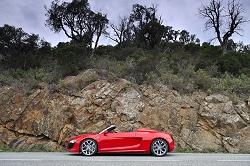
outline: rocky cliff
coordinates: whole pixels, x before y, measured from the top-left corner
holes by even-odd
[[[250,147],[250,99],[247,101],[242,101],[237,104],[233,104],[227,96],[216,94],[207,96],[205,93],[199,92],[189,95],[181,95],[165,86],[159,85],[152,86],[142,85],[135,85],[123,79],[121,79],[113,83],[103,80],[99,80],[85,86],[81,89],[70,94],[49,90],[48,86],[44,83],[40,84],[38,89],[34,90],[30,95],[26,95],[19,92],[10,87],[2,87],[0,90],[0,145],[6,145],[17,148],[32,148],[41,144],[53,149],[58,149],[63,146],[68,138],[79,134],[97,132],[111,124],[116,124],[118,129],[122,131],[132,128],[147,128],[162,131],[168,131],[172,133],[178,147],[188,147],[201,150],[209,148],[216,149],[224,149],[230,152],[249,151]],[[64,80],[69,84],[76,84],[79,76],[69,77]]]

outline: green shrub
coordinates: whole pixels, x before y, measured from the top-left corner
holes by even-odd
[[[38,145],[32,149],[32,151],[43,152],[52,152],[53,150],[48,147],[43,143],[38,143],[40,144],[36,144]]]
[[[4,152],[9,151],[9,147],[6,145],[0,145],[0,152]]]
[[[14,78],[10,75],[8,75],[0,74],[0,84],[3,85],[11,85],[11,84],[14,80]]]
[[[99,77],[94,71],[88,71],[84,73],[83,73],[77,81],[77,82],[79,89],[81,89],[93,82],[99,79],[97,78]]]
[[[56,59],[57,57],[58,63],[61,67],[62,66],[66,74],[75,74],[79,72],[79,70],[81,70],[85,69],[86,62],[86,58],[88,58],[91,54],[92,49],[86,46],[85,44],[81,43],[61,43],[58,47],[55,53]]]
[[[240,149],[238,153],[245,154],[250,154],[250,150],[246,150]]]
[[[64,81],[66,80],[59,80],[58,87],[60,89],[67,89],[68,88],[68,84]]]
[[[157,82],[158,76],[152,71],[150,72],[145,74],[147,83],[153,85]]]
[[[122,89],[124,92],[125,90],[125,92],[133,86],[134,85],[130,83],[126,83]]]
[[[211,87],[212,83],[210,75],[207,74],[204,70],[200,69],[196,72],[195,71],[195,75],[193,79],[194,79],[194,87],[198,88],[196,89],[201,89],[205,91],[206,91]]]
[[[211,90],[214,92],[223,92],[229,95],[230,95],[231,99],[236,102],[238,101],[240,97],[248,97],[250,94],[250,77],[244,74],[242,74],[239,76],[233,76],[233,75],[226,72],[226,73],[221,76],[221,78],[212,78],[212,83]]]
[[[96,73],[90,72],[92,73],[86,73],[81,76],[79,80],[85,82],[92,82],[97,80],[98,79],[98,75]]]
[[[220,69],[223,72],[228,72],[235,75],[239,75],[243,73],[241,72],[244,72],[243,74],[248,74],[250,73],[244,73],[250,70],[250,56],[248,54],[239,52],[231,51],[221,56],[219,61]]]
[[[200,150],[198,149],[193,149],[189,147],[182,147],[184,148],[180,147],[176,147],[175,152],[180,153],[228,153],[228,151],[224,150],[226,149],[221,148],[215,149],[217,148],[205,148]]]
[[[176,147],[174,151],[177,153],[191,153],[192,151],[192,149],[188,147],[182,147],[184,148],[180,147]]]
[[[31,148],[11,148],[6,145],[0,145],[0,152],[54,152],[54,150],[50,147],[46,145],[44,144],[46,143],[39,143]],[[64,149],[60,149],[57,151],[65,151]]]
[[[89,68],[91,68],[95,70],[98,74],[99,75],[104,79],[108,79],[110,81],[114,81],[118,79],[118,78],[122,78],[126,76],[128,69],[126,62],[122,61],[118,61],[113,59],[99,57],[93,56],[92,55],[89,59]]]
[[[27,92],[28,92],[32,89],[37,87],[37,85],[41,82],[48,82],[48,81],[50,77],[50,73],[46,72],[44,69],[40,68],[36,68],[34,69],[30,69],[26,71],[25,70],[17,69],[16,70],[12,69],[7,70],[1,74],[0,75],[0,82],[2,85],[6,85],[11,86],[16,89],[21,90],[26,93]]]
[[[189,53],[194,54],[198,53],[200,50],[200,45],[198,44],[193,43],[189,43],[190,44],[186,44],[184,47],[185,51]]]
[[[79,91],[80,88],[76,84],[72,82],[68,82],[64,80],[59,80],[58,86],[58,90],[63,93],[68,94],[69,94],[69,95],[74,93],[78,91]]]

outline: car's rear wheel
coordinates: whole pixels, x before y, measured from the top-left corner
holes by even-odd
[[[96,154],[97,152],[97,143],[92,139],[86,139],[84,140],[83,140],[80,146],[80,151],[83,155],[87,156],[91,156]]]
[[[159,157],[166,155],[168,151],[168,146],[167,142],[163,139],[155,139],[151,144],[151,153],[156,156],[160,156]]]

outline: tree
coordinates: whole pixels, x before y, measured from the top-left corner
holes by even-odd
[[[99,40],[102,34],[106,34],[105,35],[107,34],[106,30],[108,22],[109,22],[106,15],[102,15],[102,13],[98,12],[95,16],[94,18],[93,25],[92,24],[93,30],[94,30],[96,35],[96,39],[94,47],[94,49],[96,49],[98,45]]]
[[[26,41],[28,37],[28,34],[23,31],[22,28],[16,28],[13,26],[11,26],[6,24],[2,27],[0,27],[0,53],[2,57],[1,59],[8,59],[11,55],[12,54],[17,50],[15,49],[19,49],[25,39]]]
[[[232,39],[230,39],[228,40],[227,49],[229,51],[236,51],[237,45]]]
[[[6,24],[2,27],[0,27],[0,59],[2,64],[7,68],[21,69],[25,69],[25,70],[30,68],[39,67],[40,65],[39,57],[38,53],[39,49],[43,47],[42,43],[46,42],[40,39],[39,35],[33,34],[29,34],[23,31],[22,28],[16,28],[12,26]]]
[[[72,2],[62,2],[59,0],[54,0],[51,4],[50,9],[45,6],[47,19],[45,25],[49,28],[56,33],[63,31],[67,37],[79,43],[83,42],[91,46],[95,34],[96,36],[95,48],[97,47],[100,36],[105,32],[106,25],[108,24],[108,20],[106,16],[99,12],[97,13],[91,11],[88,0],[72,0]]]
[[[157,44],[159,44],[162,40],[163,36],[165,33],[165,28],[163,24],[162,26],[162,20],[160,16],[159,19],[156,15],[157,10],[157,6],[153,5],[150,7],[143,6],[138,4],[134,4],[132,10],[132,14],[130,14],[130,18],[129,18],[131,26],[132,32],[135,42],[141,43],[145,43],[149,44],[152,48]]]
[[[182,30],[180,33],[179,41],[184,44],[190,43],[190,41],[191,41],[189,32],[185,31],[187,30]]]
[[[155,19],[152,20],[147,24],[145,26],[142,30],[141,32],[142,38],[147,43],[149,43],[150,47],[153,48],[154,48],[155,45],[159,45],[161,43],[163,36],[165,32],[165,26],[160,23],[162,22]]]
[[[198,10],[199,16],[202,18],[207,19],[206,23],[205,24],[205,30],[208,30],[212,28],[215,30],[216,35],[215,40],[217,38],[220,44],[222,50],[224,55],[227,51],[227,44],[230,37],[235,33],[239,35],[241,35],[240,31],[244,30],[241,28],[244,23],[249,22],[247,18],[242,15],[245,11],[242,4],[234,0],[228,1],[227,6],[228,7],[223,7],[222,0],[211,0],[208,6],[202,5]]]
[[[116,25],[113,23],[110,24],[110,26],[114,32],[114,34],[112,37],[109,33],[108,38],[109,38],[118,44],[118,46],[121,46],[121,44],[127,41],[130,41],[131,39],[131,29],[129,25],[129,18],[125,16],[123,17],[119,16],[118,18],[119,20],[117,21],[119,21],[118,25]]]
[[[173,30],[173,27],[171,26],[165,26],[165,34],[163,36],[163,40],[168,43],[169,42],[173,42],[177,41],[178,36],[180,32],[178,31]]]

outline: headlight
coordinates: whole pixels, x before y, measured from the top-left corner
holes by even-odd
[[[75,143],[76,141],[77,140],[73,140],[69,141],[69,143]]]

